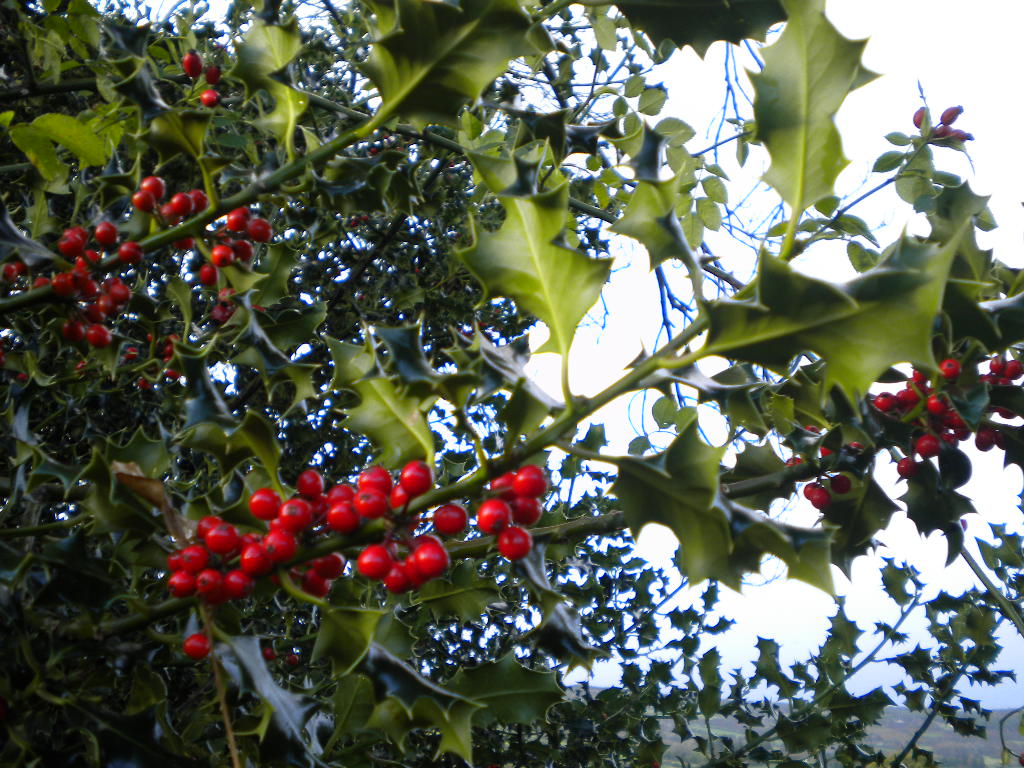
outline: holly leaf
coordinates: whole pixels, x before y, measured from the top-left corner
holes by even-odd
[[[786,19],[786,12],[779,0],[616,0],[615,4],[632,26],[645,32],[658,47],[667,40],[680,47],[690,44],[702,58],[712,43],[719,41],[738,43],[747,38],[763,40],[769,27]],[[584,0],[583,5],[602,6],[608,4],[597,0]]]
[[[358,666],[368,651],[379,623],[386,610],[332,606],[322,613],[320,624],[312,654],[312,662],[327,658],[330,662],[333,676],[340,677],[350,675]]]
[[[473,724],[478,727],[486,727],[496,722],[529,724],[545,718],[547,710],[553,705],[562,701],[563,693],[554,672],[539,672],[527,669],[517,662],[513,654],[508,654],[495,662],[461,670],[446,684],[448,688],[483,705],[484,709],[477,711]]]
[[[106,162],[109,154],[106,142],[91,128],[72,116],[59,113],[48,113],[36,117],[31,124],[31,128],[72,152],[79,160],[80,167],[99,166]]]
[[[721,475],[722,484],[728,484],[782,472],[787,466],[768,443],[757,445],[748,443],[737,456],[735,466]],[[742,505],[767,512],[775,499],[789,499],[795,491],[795,482],[791,479],[783,479],[777,487],[758,492],[749,496],[737,497],[733,500]]]
[[[506,220],[496,232],[481,232],[473,225],[473,245],[455,252],[484,289],[483,303],[493,296],[506,296],[514,299],[521,309],[538,317],[550,329],[550,338],[538,352],[557,352],[567,356],[577,326],[598,298],[610,271],[610,260],[591,258],[563,244],[569,185],[562,183],[545,192],[534,192],[536,181],[530,169],[520,162],[517,183],[498,195],[506,211]],[[492,188],[500,184],[501,172],[507,162],[471,153],[472,160]]]
[[[493,579],[483,578],[477,574],[475,565],[470,561],[463,561],[455,566],[447,578],[431,581],[416,590],[410,599],[413,604],[421,605],[430,611],[435,620],[448,616],[454,616],[465,622],[478,620],[488,607],[499,600],[500,593]]]
[[[779,39],[763,50],[764,66],[761,72],[751,74],[755,94],[754,113],[758,140],[764,144],[771,157],[771,165],[764,178],[790,206],[792,221],[815,202],[833,194],[834,181],[847,163],[834,117],[849,92],[868,80],[859,62],[867,40],[853,41],[842,36],[825,16],[825,0],[782,0],[789,19]]]
[[[826,397],[834,385],[840,387],[854,400],[895,363],[908,362],[927,370],[936,369],[931,344],[934,317],[939,310],[945,282],[956,247],[955,238],[942,247],[904,237],[879,265],[842,286],[806,276],[794,271],[788,264],[766,253],[762,255],[759,273],[746,297],[721,299],[708,303],[710,327],[704,352],[755,363],[786,375],[789,363],[799,352],[813,352],[827,363],[821,392]],[[957,231],[962,234],[969,222],[963,221]],[[890,332],[895,326],[901,330],[898,334]]]
[[[3,207],[0,211],[0,259],[16,253],[29,268],[34,269],[51,263],[56,257],[54,253],[37,242],[25,236],[12,220],[7,209]]]
[[[538,40],[546,51],[551,41],[541,41],[542,32],[531,35],[531,21],[517,0],[463,0],[459,3],[425,2],[421,0],[366,0],[366,4],[376,17],[377,37],[361,69],[379,90],[382,101],[380,112],[391,115],[401,115],[418,124],[429,122],[452,124],[461,106],[467,101],[476,99],[505,69],[510,59],[539,52],[530,39]]]

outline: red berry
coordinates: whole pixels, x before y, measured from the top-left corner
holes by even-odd
[[[251,214],[247,207],[240,207],[228,212],[226,219],[226,227],[229,231],[236,232],[241,232],[245,231]]]
[[[358,513],[356,512],[352,503],[348,501],[340,501],[331,505],[327,513],[326,521],[328,526],[331,530],[345,534],[351,533],[358,529],[361,521]]]
[[[511,509],[507,503],[498,498],[493,498],[485,501],[480,505],[477,511],[477,526],[484,534],[496,534],[508,525],[511,517]]]
[[[955,122],[955,121],[963,111],[962,105],[946,108],[940,115],[940,124],[948,126]]]
[[[195,660],[201,660],[209,655],[211,648],[211,643],[209,639],[205,634],[199,633],[195,633],[185,639],[183,645],[183,650],[186,655]]]
[[[234,551],[239,547],[240,542],[240,538],[236,529],[233,525],[221,522],[208,531],[204,538],[205,545],[213,554],[225,555]]]
[[[139,190],[148,192],[158,201],[163,199],[166,193],[166,183],[161,177],[155,176],[149,176],[140,181]]]
[[[1024,376],[1024,365],[1018,359],[1012,359],[1006,363],[1003,376],[1011,380],[1016,380]]]
[[[189,596],[195,592],[196,586],[195,578],[192,573],[184,570],[177,570],[172,573],[168,579],[168,588],[172,596],[180,598]]]
[[[491,491],[496,493],[499,498],[508,501],[512,499],[515,494],[512,488],[516,473],[512,472],[508,472],[491,481],[490,486]]]
[[[345,559],[341,554],[334,552],[312,561],[311,566],[320,576],[326,579],[336,579],[342,575],[345,565]]]
[[[386,514],[389,508],[387,499],[380,493],[370,490],[361,490],[355,497],[353,504],[356,510],[361,517],[368,519],[373,519],[381,517]]]
[[[502,556],[511,561],[521,560],[532,550],[532,537],[529,531],[517,526],[509,526],[500,533],[497,540],[498,549]]]
[[[295,653],[289,653],[285,658],[285,663],[289,666],[293,667],[298,665],[300,661],[299,656]]]
[[[237,260],[248,262],[252,260],[254,251],[251,243],[246,240],[235,240],[229,244]]]
[[[409,576],[407,569],[403,563],[393,563],[388,572],[383,578],[383,583],[386,589],[393,594],[400,594],[405,592],[412,588],[413,583]]]
[[[355,495],[355,490],[350,486],[346,484],[339,484],[331,488],[327,494],[327,502],[332,505],[341,501],[351,501]]]
[[[262,655],[265,660],[271,661],[277,658],[277,655],[272,646],[267,645],[262,648]]]
[[[32,285],[33,288],[38,288],[47,286],[51,284],[50,278],[44,276],[40,276],[35,278]]]
[[[184,566],[181,554],[182,552],[177,551],[167,554],[166,562],[168,570],[173,571],[183,570]]]
[[[454,504],[447,504],[440,507],[434,512],[433,521],[434,528],[439,534],[446,535],[455,535],[462,532],[465,528],[468,520],[468,516],[466,510],[461,506]]]
[[[51,282],[53,292],[59,297],[66,298],[73,296],[78,290],[74,280],[74,276],[69,272],[55,274]]]
[[[151,212],[156,208],[157,204],[156,198],[150,193],[146,191],[140,190],[132,195],[131,201],[133,206],[138,210],[145,212]]]
[[[204,517],[197,523],[196,535],[200,540],[204,540],[208,533],[214,528],[224,522],[220,517],[209,515]]]
[[[220,94],[213,88],[202,91],[200,95],[200,101],[202,105],[208,108],[214,108],[220,103]]]
[[[819,484],[812,484],[805,489],[805,495],[813,506],[818,510],[822,510],[828,507],[831,502],[831,495],[829,491]]]
[[[271,240],[273,236],[273,230],[271,224],[265,218],[255,217],[249,220],[245,226],[245,230],[250,238],[256,242],[267,242]]]
[[[112,246],[116,243],[118,236],[118,231],[116,226],[110,221],[102,221],[95,226],[94,233],[94,238],[98,244],[108,247]]]
[[[199,274],[199,280],[202,285],[207,286],[212,286],[217,283],[219,276],[219,271],[213,264],[204,264],[200,267]]]
[[[513,522],[520,525],[532,525],[538,521],[544,511],[539,499],[525,496],[520,496],[515,498],[509,503]]]
[[[938,395],[933,394],[928,397],[926,404],[926,408],[928,412],[934,415],[941,415],[946,412],[948,407],[945,401]]]
[[[235,569],[230,571],[224,576],[223,583],[224,589],[229,599],[235,600],[247,598],[252,592],[255,585],[251,576],[247,574],[244,570]]]
[[[69,319],[62,324],[61,332],[64,339],[71,342],[81,342],[85,337],[85,329],[84,325],[81,321]]]
[[[191,79],[196,80],[202,71],[202,60],[198,53],[193,50],[191,50],[184,55],[182,62],[182,68],[185,74]]]
[[[104,348],[110,345],[112,341],[112,334],[108,328],[98,323],[93,323],[86,332],[86,339],[89,344],[96,348]]]
[[[955,379],[959,376],[961,369],[960,363],[953,359],[945,359],[939,365],[940,371],[946,380],[951,380]]]
[[[543,470],[535,465],[527,465],[518,470],[515,475],[512,486],[513,491],[517,496],[534,497],[543,496],[547,489],[547,481]]]
[[[407,463],[400,472],[399,484],[412,498],[420,495],[433,488],[433,476],[432,469],[425,462],[416,460]]]
[[[324,482],[323,478],[319,472],[313,469],[307,469],[298,476],[296,487],[299,494],[307,498],[312,499],[318,497],[324,493]]]
[[[88,237],[86,233],[81,233],[76,230],[68,230],[64,232],[58,243],[58,248],[62,254],[68,257],[74,257],[84,252]]]
[[[414,549],[408,560],[414,561],[417,572],[425,580],[436,578],[446,571],[450,563],[449,554],[442,544],[435,539],[426,539]]]
[[[922,126],[926,111],[924,107],[921,107],[914,113],[913,118],[913,123],[915,127],[920,128]]]
[[[834,493],[842,495],[848,493],[852,487],[852,481],[845,475],[840,474],[833,476],[830,480],[830,490]]]
[[[106,288],[108,295],[121,306],[130,300],[132,294],[131,289],[122,281],[116,277]]]
[[[937,456],[940,451],[940,439],[931,434],[926,434],[919,437],[915,443],[915,452],[925,459]]]
[[[897,462],[897,471],[900,477],[906,479],[910,478],[916,475],[918,471],[918,466],[912,457],[905,457]]]
[[[207,568],[199,572],[196,577],[196,591],[202,595],[207,595],[218,591],[222,585],[223,578],[220,572],[211,568]]]
[[[993,448],[996,444],[996,431],[989,427],[980,427],[975,437],[975,446],[982,451],[987,451]]]
[[[215,85],[219,83],[221,79],[221,70],[219,66],[215,65],[208,65],[205,70],[205,78],[207,83],[211,85]]]
[[[372,466],[361,472],[357,479],[357,488],[359,491],[370,490],[376,491],[383,496],[389,494],[392,488],[392,479],[390,474],[387,470],[380,466]]]
[[[204,210],[208,207],[209,201],[208,197],[202,189],[195,188],[188,193],[193,202],[193,212],[199,212]]]
[[[272,489],[264,487],[257,490],[250,496],[248,504],[251,514],[255,517],[262,520],[271,520],[277,517],[281,504],[281,499],[278,493]]]
[[[330,582],[314,570],[311,569],[306,571],[302,578],[302,587],[303,591],[316,597],[323,597],[327,595],[330,589]]]
[[[389,496],[389,504],[392,510],[398,511],[403,509],[407,506],[411,499],[409,492],[401,485],[395,485]]]
[[[235,255],[233,249],[229,246],[220,244],[213,247],[211,254],[211,259],[214,265],[218,267],[226,267],[233,263],[235,259]]]
[[[83,312],[86,318],[91,323],[98,324],[103,322],[106,318],[106,314],[101,307],[95,304],[90,304],[85,307]]]
[[[920,400],[921,397],[917,390],[908,387],[907,389],[901,390],[896,394],[896,399],[899,406],[905,409],[909,409],[916,405]]]
[[[273,562],[264,547],[261,544],[255,543],[246,545],[243,549],[240,557],[239,564],[243,571],[253,576],[266,574],[272,569]]]
[[[277,563],[283,562],[292,558],[295,554],[297,550],[297,542],[293,534],[284,530],[272,530],[264,537],[263,544],[264,548],[272,562]]]
[[[118,258],[120,262],[132,265],[137,264],[141,261],[143,254],[143,249],[137,242],[131,241],[126,241],[119,246],[118,251]]]
[[[181,216],[187,216],[193,213],[194,209],[194,202],[189,193],[179,192],[172,196],[170,203],[175,213]]]
[[[293,498],[282,505],[278,514],[278,519],[283,529],[293,533],[298,533],[309,527],[313,521],[313,511],[309,503],[305,499]]]
[[[357,561],[357,569],[361,575],[368,579],[379,580],[388,575],[394,562],[386,547],[380,544],[370,544],[359,554]]]

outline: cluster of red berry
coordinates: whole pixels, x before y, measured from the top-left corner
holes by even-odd
[[[931,136],[936,139],[949,139],[964,142],[973,140],[974,136],[962,130],[950,127],[963,112],[963,108],[959,106],[954,106],[946,109],[941,113],[939,123],[931,129]],[[921,107],[914,113],[913,120],[915,127],[922,128],[926,113],[926,108]]]
[[[355,569],[366,578],[381,582],[391,593],[404,593],[442,575],[450,565],[450,555],[439,537],[429,533],[416,534],[420,516],[406,513],[409,502],[434,487],[432,468],[422,461],[411,461],[401,471],[396,481],[384,467],[372,466],[359,474],[354,487],[341,483],[327,489],[321,473],[309,468],[298,476],[295,494],[285,501],[273,488],[260,488],[251,495],[247,503],[252,516],[269,524],[266,534],[240,533],[235,526],[211,515],[199,521],[194,543],[168,556],[168,588],[174,597],[200,596],[211,606],[251,595],[257,578],[271,573],[274,567],[296,559],[300,549],[300,537],[311,538],[328,531],[352,534],[367,520],[386,518],[389,523],[384,541],[367,545],[358,556]],[[535,524],[543,512],[540,500],[548,488],[542,468],[530,465],[496,478],[491,484],[492,497],[482,502],[477,511],[477,526],[482,533],[497,535],[498,552],[511,561],[525,557],[532,548],[532,536],[524,526]],[[341,576],[347,563],[340,554],[330,552],[288,572],[310,596],[325,597],[333,580]],[[453,537],[467,527],[468,514],[460,504],[445,504],[435,511],[430,521],[436,534]],[[209,652],[209,638],[201,632],[186,639],[185,653],[200,659]]]
[[[221,78],[221,69],[216,65],[208,65],[204,68],[201,56],[195,50],[189,50],[182,59],[182,69],[187,76],[194,81],[199,79],[202,74],[205,78],[206,82],[209,86],[219,85]],[[199,98],[202,105],[208,108],[216,107],[220,102],[220,95],[215,87],[205,89],[201,92]]]
[[[225,220],[224,229],[215,235],[222,241],[212,248],[209,263],[204,264],[199,270],[199,282],[205,286],[212,286],[217,283],[219,276],[218,269],[239,262],[248,263],[252,261],[254,250],[253,243],[267,243],[273,238],[273,229],[268,220],[253,215],[248,207],[239,207],[229,212]],[[238,237],[233,237],[226,233],[233,233]]]
[[[926,373],[914,370],[905,388],[894,394],[888,392],[880,393],[873,398],[874,407],[881,412],[896,418],[900,418],[924,431],[914,439],[911,454],[897,462],[897,473],[904,479],[915,476],[918,471],[918,464],[913,457],[914,453],[924,460],[940,455],[942,441],[954,445],[968,439],[972,432],[949,400],[945,387],[954,387],[962,372],[960,361],[946,358],[939,366],[941,377],[932,387]],[[978,379],[991,385],[1007,386],[1024,376],[1024,364],[1015,359],[1007,361],[999,356],[987,361],[988,371],[979,375]],[[1005,448],[1005,438],[997,428],[990,424],[982,424],[974,434],[975,447],[986,452],[994,447]],[[1010,420],[1018,415],[1004,408],[990,405],[990,411]]]
[[[830,475],[823,473],[814,481],[804,486],[803,493],[806,499],[818,510],[824,510],[832,503],[833,495],[846,495],[852,488],[852,481],[849,476],[843,473],[837,473]],[[851,442],[845,446],[846,451],[857,452],[863,450],[863,446],[857,442]],[[802,464],[804,459],[795,455],[786,461],[787,466]],[[804,428],[811,433],[821,433],[821,428],[815,425],[809,425]],[[823,446],[820,449],[820,456],[824,458],[832,454],[831,450]]]

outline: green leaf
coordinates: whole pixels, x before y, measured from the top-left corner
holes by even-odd
[[[554,672],[538,672],[527,669],[517,662],[513,654],[507,654],[496,662],[461,670],[446,684],[449,689],[486,707],[476,712],[473,723],[476,727],[486,727],[495,723],[520,723],[526,725],[545,718],[548,708],[562,700],[563,694]]]
[[[710,3],[705,0],[616,0],[615,5],[626,17],[631,25],[644,31],[658,47],[667,39],[679,47],[691,45],[702,58],[711,44],[716,41],[740,42],[747,38],[763,40],[768,28],[786,18],[782,3],[774,0],[718,0]],[[602,6],[607,4],[599,0],[584,0],[584,5]]]
[[[722,483],[728,484],[782,472],[786,469],[786,464],[778,456],[769,443],[759,445],[747,444],[737,456],[735,466],[721,475]],[[791,479],[780,482],[778,486],[749,496],[735,497],[735,501],[745,506],[768,512],[772,502],[777,499],[789,499],[795,491],[795,482]]]
[[[480,231],[473,225],[473,244],[468,248],[455,251],[457,255],[484,288],[484,302],[491,296],[506,296],[514,299],[521,309],[538,317],[550,329],[550,337],[540,351],[555,351],[567,356],[578,324],[597,300],[610,271],[610,260],[593,259],[563,244],[568,196],[568,183],[562,183],[545,192],[532,192],[533,184],[521,174],[520,179],[526,187],[522,191],[509,189],[498,195],[508,214],[504,223],[497,232]],[[489,169],[495,160],[472,154],[472,159],[492,188],[499,183],[497,173]]]
[[[68,171],[67,166],[58,159],[54,144],[48,136],[26,124],[16,124],[9,129],[9,134],[13,142],[26,156],[46,182],[56,182],[65,178]]]
[[[754,110],[758,138],[769,151],[772,163],[763,180],[776,189],[791,209],[790,218],[794,221],[814,202],[833,193],[834,181],[846,163],[834,117],[849,91],[866,81],[860,59],[867,41],[851,41],[842,36],[826,18],[823,0],[783,0],[789,19],[779,39],[762,51],[765,66],[761,72],[751,74],[755,93]]]
[[[517,0],[463,0],[458,3],[427,2],[423,0],[366,0],[366,4],[376,16],[378,36],[371,46],[370,56],[362,65],[362,70],[378,89],[382,97],[381,113],[406,117],[416,123],[434,122],[453,124],[460,107],[467,101],[476,99],[492,81],[502,73],[511,59],[537,52],[530,40],[531,23]],[[544,41],[544,51],[551,42]]]
[[[907,154],[899,151],[891,151],[883,154],[876,160],[872,168],[872,172],[881,173],[886,172],[898,167],[903,161]]]
[[[302,48],[302,39],[297,18],[292,17],[287,24],[277,25],[258,19],[245,34],[241,42],[237,45],[234,65],[225,75],[242,81],[246,89],[246,97],[250,98],[259,90],[272,83],[280,83],[271,76],[282,71],[292,61]]]
[[[187,111],[164,113],[154,118],[149,124],[149,129],[145,137],[147,142],[160,154],[161,162],[165,162],[182,152],[195,160],[203,155],[207,129],[211,119],[211,112]]]
[[[710,328],[705,352],[755,363],[785,374],[790,361],[801,351],[817,353],[827,364],[822,394],[826,396],[836,384],[853,397],[864,394],[875,379],[895,363],[909,362],[929,370],[936,368],[931,347],[933,320],[938,311],[946,278],[956,247],[955,241],[941,247],[905,237],[878,266],[842,286],[801,275],[782,261],[768,254],[762,255],[759,274],[744,299],[724,299],[709,303]],[[965,231],[968,222],[962,222],[957,231]],[[899,334],[890,333],[893,326],[901,329]]]
[[[31,124],[33,128],[41,132],[55,143],[65,147],[78,157],[81,167],[98,166],[106,162],[109,154],[106,142],[102,139],[88,126],[71,116],[58,113],[48,113],[35,118]]]
[[[339,677],[350,675],[362,661],[368,651],[379,623],[386,611],[377,609],[331,606],[322,613],[312,654],[313,662],[326,658],[330,661],[333,675]]]
[[[694,275],[701,279],[701,271],[695,255],[688,242],[675,211],[678,200],[680,176],[663,182],[640,181],[633,193],[624,214],[612,227],[613,232],[631,237],[641,243],[647,250],[651,270],[668,259],[678,259],[689,269],[692,280]]]
[[[488,606],[499,601],[500,597],[498,586],[493,579],[480,577],[477,573],[475,564],[471,561],[463,561],[454,566],[447,578],[431,581],[416,590],[411,597],[411,603],[427,608],[436,620],[451,616],[467,622],[477,620],[485,613]]]
[[[721,659],[719,652],[713,648],[704,653],[698,664],[702,685],[698,693],[698,704],[702,715],[706,718],[710,718],[718,713],[722,702],[721,686],[723,681],[720,673]]]

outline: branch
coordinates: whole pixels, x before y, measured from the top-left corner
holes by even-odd
[[[1000,614],[1013,623],[1021,637],[1024,638],[1024,620],[1017,609],[995,585],[975,558],[965,549],[961,549],[960,555],[982,583],[987,591],[993,598],[998,605]]]

